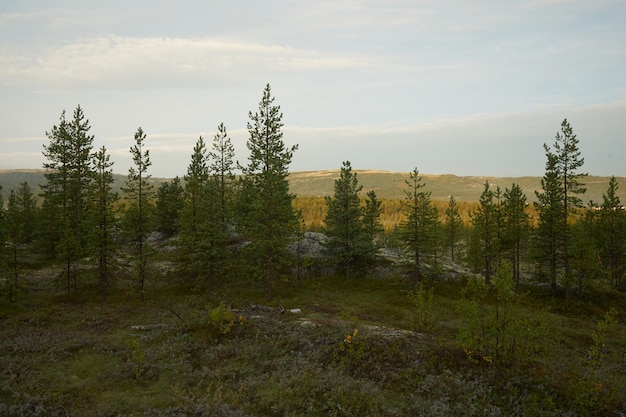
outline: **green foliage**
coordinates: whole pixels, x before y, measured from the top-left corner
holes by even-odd
[[[323,229],[328,238],[325,244],[325,249],[332,263],[336,268],[339,275],[350,278],[361,272],[373,262],[375,253],[372,237],[376,223],[377,214],[379,209],[375,194],[370,196],[369,209],[370,230],[367,230],[364,220],[364,208],[359,197],[359,193],[362,188],[358,181],[357,174],[353,172],[349,161],[345,161],[342,166],[339,179],[335,180],[335,191],[333,197],[325,197],[326,205],[325,228]]]
[[[462,220],[458,205],[454,196],[450,196],[444,215],[443,230],[443,239],[446,246],[450,248],[450,257],[453,263],[455,260],[455,251],[457,244],[461,239],[464,226],[463,220]]]
[[[483,192],[481,196],[478,209],[471,213],[472,223],[474,227],[473,232],[475,238],[472,242],[478,245],[479,260],[481,261],[486,284],[490,284],[495,263],[500,255],[501,217],[499,200],[500,192],[498,187],[495,192],[491,190],[489,182],[485,182]]]
[[[9,225],[9,235],[10,241],[19,244],[32,243],[35,236],[37,221],[36,202],[30,186],[27,182],[22,182],[16,192],[13,189],[9,198],[9,204],[7,216],[7,221]]]
[[[183,189],[179,177],[175,177],[172,181],[163,182],[159,187],[157,191],[156,209],[157,221],[157,229],[166,234],[171,235],[180,230],[180,215],[183,205]]]
[[[459,333],[459,340],[464,351],[469,359],[476,363],[486,363],[505,368],[513,366],[523,366],[533,361],[542,350],[542,344],[546,336],[545,327],[540,318],[520,314],[519,297],[514,290],[514,285],[509,268],[504,267],[499,269],[493,282],[493,287],[488,286],[482,279],[469,279],[465,292],[465,299],[462,312],[467,321],[466,325]]]
[[[211,333],[218,338],[227,336],[231,334],[233,329],[238,326],[242,326],[245,324],[245,320],[244,316],[236,314],[222,302],[214,308],[207,306],[207,310],[208,314],[206,323]]]
[[[405,219],[400,225],[399,232],[400,238],[409,254],[413,267],[412,275],[413,279],[413,285],[416,286],[422,276],[423,260],[429,257],[433,260],[439,243],[438,230],[440,226],[438,216],[438,212],[437,208],[433,206],[430,199],[431,193],[421,190],[425,185],[416,167],[409,175],[409,179],[404,181],[409,189],[405,191],[404,209],[405,215]]]
[[[539,277],[545,277],[545,281],[551,285],[552,292],[556,294],[558,273],[564,262],[559,254],[563,253],[563,238],[566,232],[565,226],[562,220],[565,215],[563,206],[564,192],[559,179],[559,173],[556,166],[557,160],[553,153],[547,152],[546,172],[541,182],[542,192],[536,191],[537,201],[535,205],[539,213],[538,225],[535,231],[533,242],[534,259]]]
[[[126,345],[129,352],[128,357],[129,361],[132,363],[134,371],[134,379],[139,380],[142,375],[145,371],[146,353],[145,348],[142,344],[138,337],[132,337],[127,341]]]
[[[340,367],[349,369],[350,370],[354,370],[354,368],[358,367],[364,355],[366,348],[366,342],[361,335],[359,337],[359,330],[355,327],[352,332],[347,334],[339,344],[339,347],[337,353],[337,360]]]
[[[204,139],[200,136],[194,147],[187,173],[184,178],[185,182],[183,206],[181,214],[181,230],[179,235],[181,260],[195,281],[200,282],[204,281],[206,266],[200,243],[203,239],[202,227],[207,221],[207,212],[205,208],[205,203],[209,178],[208,163],[208,157]]]
[[[614,287],[619,290],[624,290],[626,286],[624,279],[626,272],[626,213],[618,195],[618,183],[615,177],[611,177],[606,193],[603,196],[603,201],[598,214],[597,228],[592,235],[596,237],[596,242],[603,265]]]
[[[582,207],[582,201],[578,196],[585,193],[586,189],[581,181],[588,174],[577,172],[585,162],[578,147],[578,140],[566,118],[565,118],[561,124],[561,131],[557,133],[552,149],[544,143],[544,148],[547,158],[546,173],[542,182],[543,193],[536,193],[542,207],[540,211],[540,225],[541,239],[550,239],[545,243],[541,244],[539,253],[549,261],[549,276],[554,292],[556,288],[556,278],[558,274],[558,268],[562,267],[566,291],[566,298],[569,298],[570,285],[573,281],[570,265],[570,235],[569,220],[574,208]]]
[[[278,105],[274,105],[274,98],[271,94],[271,88],[269,84],[265,87],[257,113],[249,112],[248,130],[249,134],[247,145],[249,152],[248,165],[242,168],[242,175],[239,209],[239,224],[244,235],[251,239],[251,244],[246,246],[245,251],[254,262],[257,276],[265,282],[269,299],[273,298],[274,281],[278,278],[287,261],[287,245],[297,226],[297,217],[292,205],[295,196],[289,192],[288,174],[292,157],[298,146],[287,147],[283,141],[282,122],[282,114]]]
[[[149,177],[148,169],[151,165],[149,150],[145,149],[146,135],[140,126],[134,136],[135,143],[130,149],[134,165],[130,167],[127,180],[123,190],[126,194],[125,197],[130,206],[126,209],[123,225],[127,235],[135,247],[136,264],[138,288],[142,302],[144,299],[147,262],[149,249],[146,243],[147,236],[152,229],[154,214],[154,207],[152,202],[154,197],[154,189],[152,184],[148,182]]]
[[[44,215],[44,227],[41,239],[48,243],[51,254],[64,263],[68,295],[73,285],[76,290],[79,272],[76,268],[77,260],[85,256],[86,240],[85,226],[88,220],[85,215],[87,202],[87,196],[93,183],[93,170],[91,164],[91,156],[94,137],[88,134],[91,127],[80,106],[76,107],[71,121],[66,120],[64,111],[61,116],[59,125],[53,127],[51,131],[46,133],[50,141],[49,145],[44,145],[44,155],[47,161],[43,165],[46,170],[45,176],[48,183],[42,186],[44,199],[42,206]]]
[[[409,292],[408,297],[412,308],[410,313],[412,329],[417,332],[422,332],[432,330],[435,322],[435,316],[433,312],[434,296],[434,288],[426,288],[423,282],[420,282],[413,290]]]
[[[617,323],[617,313],[615,309],[610,309],[598,322],[596,327],[592,333],[592,343],[589,350],[585,372],[582,378],[575,383],[576,402],[581,409],[588,413],[606,413],[610,411],[612,405],[617,401],[623,400],[615,390],[614,379],[603,367],[605,361],[608,354],[615,346],[611,346],[610,333]]]
[[[222,229],[226,230],[233,220],[232,208],[235,191],[235,176],[233,171],[235,167],[234,159],[235,155],[234,147],[230,138],[227,133],[226,128],[222,122],[218,127],[218,132],[214,137],[212,144],[212,149],[209,153],[210,164],[209,170],[216,183],[217,205],[217,218]]]
[[[521,266],[522,256],[528,240],[530,232],[530,217],[526,210],[527,200],[520,186],[513,183],[510,189],[506,188],[504,193],[501,207],[502,223],[503,228],[500,240],[502,251],[507,252],[512,268],[512,274],[516,287],[520,286]]]
[[[571,258],[570,264],[571,272],[569,278],[568,286],[575,286],[579,294],[582,294],[590,289],[594,283],[598,282],[606,275],[602,263],[602,259],[595,239],[589,237],[598,235],[596,231],[595,210],[588,210],[581,220],[570,226],[570,237],[569,250]]]
[[[375,191],[368,191],[363,212],[363,218],[362,218],[364,227],[365,237],[367,241],[372,242],[372,250],[374,251],[378,249],[379,244],[377,244],[377,240],[383,232],[383,228],[380,222],[383,209],[382,208],[382,202],[377,197]]]
[[[109,287],[113,278],[113,270],[116,263],[115,258],[119,251],[114,236],[118,223],[114,206],[120,197],[112,189],[113,179],[112,168],[113,164],[110,160],[110,156],[106,152],[104,145],[93,157],[96,172],[94,188],[90,200],[89,210],[91,223],[90,232],[89,251],[97,261],[98,282],[102,289],[104,298],[106,302]]]

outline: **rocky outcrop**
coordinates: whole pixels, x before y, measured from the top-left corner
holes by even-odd
[[[305,232],[303,238],[298,241],[293,242],[288,245],[289,252],[294,256],[307,257],[313,259],[325,259],[324,246],[325,243],[328,239],[328,237],[322,233],[310,232]]]

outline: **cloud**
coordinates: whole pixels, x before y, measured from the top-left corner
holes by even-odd
[[[160,37],[138,38],[114,36],[105,36],[85,39],[56,47],[51,46],[44,50],[31,50],[23,51],[21,47],[4,47],[0,56],[0,76],[5,84],[18,84],[24,86],[34,83],[41,86],[63,88],[77,85],[99,87],[144,88],[167,87],[197,87],[199,81],[220,82],[226,80],[234,80],[251,71],[270,71],[335,70],[375,65],[368,57],[352,54],[336,54],[279,45],[268,45],[207,37],[201,38],[172,38]]]

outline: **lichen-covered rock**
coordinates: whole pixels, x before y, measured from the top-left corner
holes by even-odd
[[[325,259],[326,257],[324,250],[324,244],[328,239],[328,237],[322,233],[310,232],[305,232],[303,238],[299,241],[293,242],[288,245],[288,249],[292,255],[297,256],[299,251],[300,257],[308,257],[314,259]]]

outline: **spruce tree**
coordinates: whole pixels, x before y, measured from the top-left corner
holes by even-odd
[[[163,182],[157,189],[156,209],[157,223],[157,230],[169,236],[179,231],[180,227],[180,217],[183,206],[183,196],[184,190],[179,177],[176,177],[170,181]]]
[[[200,136],[194,147],[187,173],[184,177],[185,182],[183,207],[182,211],[180,239],[181,243],[181,257],[194,281],[198,282],[203,281],[206,269],[203,256],[199,245],[202,238],[202,225],[205,221],[206,213],[204,209],[204,202],[209,180],[208,161],[208,156],[204,139]]]
[[[11,302],[18,284],[19,272],[18,247],[24,244],[28,244],[32,242],[34,236],[36,203],[33,195],[27,182],[22,182],[17,191],[11,189],[7,209],[4,209],[2,199],[0,196],[0,231],[0,239],[6,242],[6,247],[10,252],[7,257],[10,275],[7,279],[9,294],[9,299]]]
[[[37,210],[35,197],[31,190],[30,185],[26,182],[22,182],[19,187],[16,193],[17,203],[20,217],[19,221],[21,237],[21,243],[32,243],[34,238],[37,220]]]
[[[110,160],[110,156],[103,145],[93,156],[93,162],[96,172],[96,178],[93,197],[90,206],[92,225],[91,223],[92,237],[90,247],[93,256],[97,261],[97,281],[102,290],[103,299],[106,303],[109,288],[112,282],[114,265],[116,265],[115,256],[117,252],[117,245],[114,238],[117,222],[115,210],[115,205],[119,199],[118,194],[112,190],[114,181],[112,169],[113,164]]]
[[[564,275],[566,283],[566,299],[569,299],[570,268],[569,239],[569,219],[572,213],[572,210],[578,207],[582,207],[582,201],[578,196],[585,193],[586,189],[581,181],[588,174],[578,172],[584,163],[584,158],[581,157],[581,153],[578,147],[579,142],[568,121],[565,118],[561,124],[561,133],[557,132],[554,145],[554,150],[557,162],[557,169],[560,175],[560,179],[563,190],[563,216],[562,220],[564,233],[563,238],[563,253]],[[545,147],[546,153],[550,152],[549,148]]]
[[[526,211],[527,201],[522,189],[519,185],[513,183],[510,189],[506,188],[504,194],[502,204],[502,211],[504,232],[501,239],[502,249],[508,252],[512,268],[512,277],[518,289],[520,281],[520,265],[522,256],[522,252],[530,231],[530,217]]]
[[[91,158],[94,136],[88,134],[91,127],[80,106],[77,106],[70,121],[65,120],[65,112],[62,113],[59,125],[46,134],[51,142],[44,146],[44,155],[48,161],[44,163],[46,182],[43,186],[44,194],[43,213],[47,214],[45,238],[51,244],[50,248],[57,258],[63,261],[68,293],[73,285],[76,290],[78,275],[77,262],[85,253],[87,234],[83,231],[87,220],[84,215],[88,194],[93,181],[93,169],[91,165]]]
[[[406,218],[401,224],[400,229],[400,237],[411,256],[413,286],[416,287],[421,279],[423,270],[423,261],[426,256],[434,256],[436,251],[438,220],[438,213],[436,207],[433,206],[430,198],[431,192],[422,190],[425,185],[417,168],[409,173],[409,179],[404,180],[408,188],[404,190],[405,198],[403,202],[403,206]]]
[[[470,214],[474,228],[473,232],[476,237],[476,242],[479,246],[480,257],[483,267],[482,269],[485,277],[485,283],[490,286],[494,267],[499,255],[499,243],[498,239],[499,231],[499,208],[497,202],[495,201],[496,195],[491,189],[488,181],[486,181],[483,192],[480,197],[478,209]]]
[[[381,216],[383,211],[382,206],[382,202],[378,199],[374,190],[369,190],[366,195],[365,205],[363,209],[363,217],[362,217],[365,236],[364,244],[366,251],[369,252],[366,257],[374,261],[379,248],[381,247],[380,237],[384,231],[384,229],[381,223]]]
[[[582,206],[582,201],[578,196],[585,193],[586,189],[581,181],[588,174],[577,172],[585,162],[578,147],[579,142],[568,121],[565,118],[561,124],[561,131],[556,134],[555,141],[552,149],[544,143],[544,148],[547,160],[546,169],[548,175],[548,169],[559,189],[561,201],[552,203],[555,205],[554,210],[560,213],[560,226],[553,225],[555,231],[559,229],[559,246],[561,250],[560,258],[566,291],[566,299],[569,299],[570,284],[572,280],[570,273],[570,258],[569,247],[570,233],[569,220],[574,209]],[[556,290],[556,280],[554,280],[553,289]],[[556,219],[549,219],[544,220],[556,221]]]
[[[584,213],[582,217],[575,222],[575,224],[569,226],[570,239],[569,250],[571,260],[570,263],[570,276],[571,284],[576,284],[576,289],[579,295],[594,281],[604,277],[607,271],[604,268],[601,249],[597,242],[601,234],[600,230],[599,221],[600,216],[597,207],[594,203],[590,202],[590,207]]]
[[[464,226],[455,197],[451,195],[445,211],[443,228],[445,244],[450,248],[450,253],[451,261],[455,263],[456,247],[457,243],[461,238]]]
[[[247,149],[249,150],[248,165],[242,168],[242,196],[247,205],[244,218],[240,218],[242,229],[251,240],[251,244],[245,248],[249,256],[256,260],[256,273],[266,284],[269,298],[272,299],[274,282],[287,259],[287,246],[289,239],[293,237],[297,224],[297,217],[292,205],[295,196],[289,192],[289,167],[293,154],[297,149],[297,145],[288,148],[283,141],[282,122],[282,114],[279,106],[274,104],[275,99],[271,94],[271,87],[267,83],[256,113],[249,112]]]
[[[212,149],[208,154],[209,170],[209,179],[207,183],[207,222],[205,226],[205,233],[206,245],[205,252],[208,264],[208,271],[211,287],[220,279],[224,281],[230,274],[230,252],[228,246],[229,242],[230,228],[233,224],[232,208],[235,182],[234,167],[234,148],[223,123],[221,123],[211,145]]]
[[[544,277],[551,287],[552,293],[556,295],[558,288],[558,275],[562,267],[563,257],[563,236],[565,232],[562,220],[563,216],[563,191],[557,169],[555,156],[547,152],[546,170],[541,181],[542,191],[535,191],[537,201],[535,205],[539,214],[538,225],[534,235],[533,251],[540,278]]]
[[[334,181],[334,195],[325,197],[327,210],[324,221],[325,225],[324,231],[328,238],[325,244],[325,249],[331,261],[335,265],[338,274],[349,278],[361,270],[369,260],[367,238],[362,218],[364,211],[359,196],[362,187],[358,181],[357,174],[353,172],[349,161],[345,161],[340,171],[340,177]]]
[[[603,201],[599,212],[597,240],[603,265],[607,272],[611,282],[617,290],[624,290],[624,275],[626,272],[626,213],[618,195],[618,190],[619,186],[616,178],[613,175],[610,179],[608,188],[605,194],[603,194]]]
[[[212,149],[209,153],[210,166],[209,167],[210,174],[215,178],[216,182],[219,212],[218,216],[220,223],[226,234],[232,215],[230,214],[234,190],[235,178],[234,171],[235,163],[234,159],[235,155],[234,147],[231,140],[228,136],[226,128],[222,122],[218,127],[218,132],[214,137],[212,144]]]
[[[146,243],[147,237],[151,229],[154,212],[154,207],[152,202],[154,198],[154,186],[147,181],[152,177],[148,173],[148,169],[151,165],[149,150],[145,148],[146,135],[140,126],[134,136],[135,143],[130,149],[134,166],[129,167],[129,172],[123,190],[127,201],[129,205],[126,209],[124,221],[125,230],[136,250],[137,281],[142,302],[144,299],[146,272],[149,249]]]

